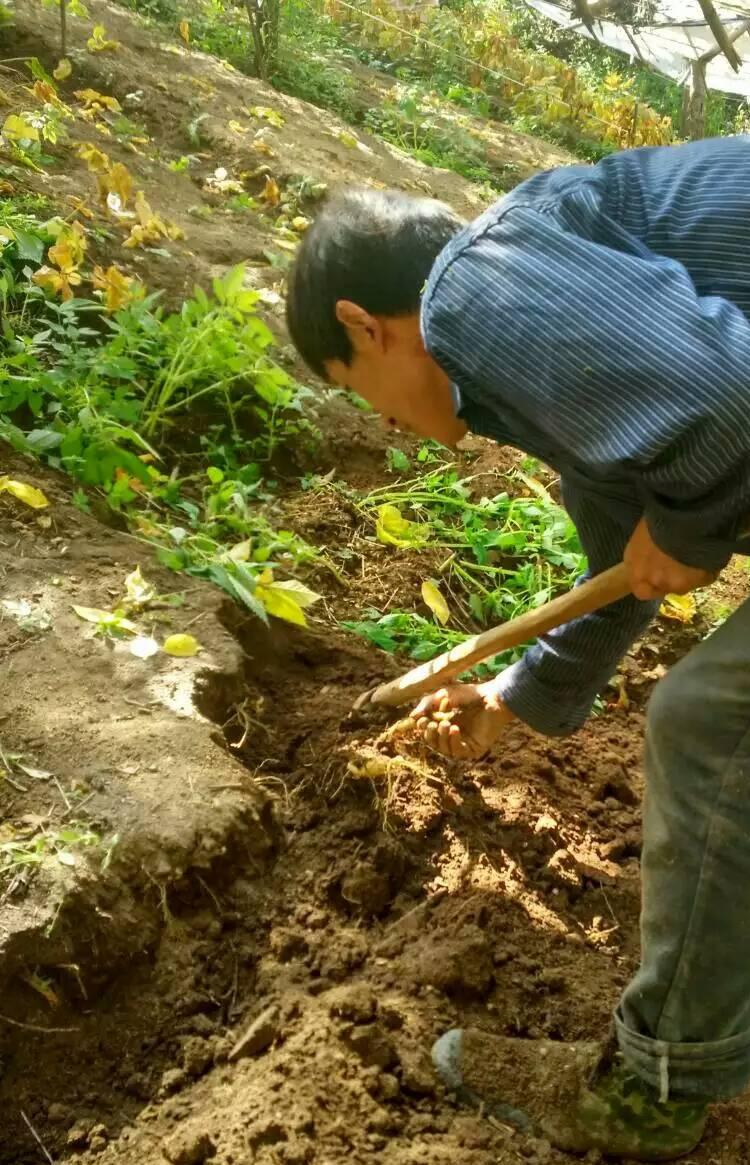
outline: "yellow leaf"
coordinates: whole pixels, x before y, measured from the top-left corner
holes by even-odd
[[[228,553],[228,558],[233,561],[238,562],[245,562],[249,560],[250,554],[252,547],[251,539],[247,539],[232,546]]]
[[[322,596],[309,588],[297,580],[286,581],[273,583],[270,588],[277,593],[282,592],[292,597],[297,605],[304,609],[312,605],[320,600]]]
[[[272,583],[268,586],[257,585],[255,591],[256,596],[269,614],[292,624],[300,626],[307,626],[307,621],[302,607],[295,597],[285,592],[281,584]]]
[[[445,625],[448,621],[450,617],[450,613],[448,605],[446,601],[435,582],[431,580],[425,580],[421,586],[421,591],[422,599],[429,608],[441,625]]]
[[[124,164],[118,162],[114,164],[105,177],[109,192],[117,195],[123,208],[133,196],[134,184],[133,178],[130,172]]]
[[[60,999],[49,980],[45,979],[36,972],[26,974],[23,977],[30,987],[38,993],[52,1008],[56,1008],[60,1006]]]
[[[342,130],[338,135],[339,141],[348,148],[351,149],[357,148],[359,144],[358,138],[348,131]]]
[[[186,19],[182,19],[179,24],[178,27],[179,35],[187,47],[190,43],[190,22]]]
[[[79,223],[75,222],[69,226],[65,226],[61,231],[55,244],[48,249],[48,257],[62,272],[68,275],[76,269],[84,259],[87,245],[83,229]]]
[[[692,594],[683,595],[667,594],[660,607],[660,614],[665,617],[679,622],[686,623],[692,622],[697,613],[697,607],[695,599]]]
[[[308,229],[311,221],[304,216],[297,216],[292,219],[291,224],[292,229],[300,233],[302,233]]]
[[[2,128],[2,135],[10,141],[14,142],[25,141],[34,142],[39,141],[39,130],[28,119],[18,115],[12,114],[6,118]]]
[[[86,43],[89,52],[117,51],[121,45],[117,40],[107,39],[105,29],[103,25],[99,24],[94,27],[91,37],[89,37]]]
[[[269,107],[251,106],[245,111],[251,116],[261,118],[265,120],[277,128],[281,128],[285,122],[284,117],[277,111]]]
[[[134,623],[116,612],[81,606],[73,605],[72,609],[79,617],[85,621],[93,623],[102,628],[109,628],[127,631],[133,633],[137,633],[137,628]]]
[[[4,476],[0,478],[0,492],[8,492],[31,508],[38,509],[44,508],[49,505],[49,501],[41,490],[22,482]]]
[[[90,143],[82,143],[78,149],[78,156],[87,163],[88,168],[91,172],[98,173],[104,173],[110,170],[111,166],[108,156]]]
[[[92,108],[102,110],[106,109],[114,112],[118,112],[122,109],[119,102],[116,98],[102,94],[91,88],[75,91],[74,95],[83,102],[86,108]]]
[[[378,507],[378,517],[376,523],[376,535],[379,541],[402,548],[421,544],[426,538],[418,524],[403,517],[399,509],[390,503]]]
[[[279,205],[281,196],[279,187],[277,182],[271,175],[267,175],[264,188],[260,196],[263,201],[265,201],[268,206],[273,207]]]
[[[43,104],[51,104],[60,107],[62,103],[58,99],[56,88],[48,82],[41,80],[37,80],[31,90],[32,94]]]
[[[63,57],[59,62],[53,72],[53,76],[55,80],[62,81],[70,77],[72,70],[72,65],[69,59]]]
[[[179,633],[170,636],[166,639],[163,645],[163,649],[167,654],[177,657],[190,657],[194,656],[201,650],[201,646],[193,636],[183,633]]]
[[[63,272],[44,266],[37,270],[32,277],[32,281],[38,286],[54,294],[59,294],[63,301],[67,301],[74,297],[73,287],[81,285],[81,275],[76,271]]]
[[[115,312],[128,305],[134,299],[136,294],[133,288],[134,280],[112,264],[106,271],[98,265],[94,267],[92,282],[97,289],[104,291],[104,300],[108,312]],[[141,291],[141,285],[137,283],[137,290]]]
[[[152,584],[145,580],[139,565],[125,578],[125,599],[129,606],[143,606],[155,599],[155,590]]]
[[[95,216],[94,214],[85,201],[75,196],[68,196],[67,200],[76,212],[88,220],[93,220]]]
[[[520,469],[516,471],[517,475],[531,491],[541,498],[548,504],[554,506],[556,503],[544,485],[537,479],[524,473]]]
[[[245,134],[249,132],[247,127],[243,126],[242,124],[235,120],[230,120],[228,123],[228,127],[234,132],[238,134]]]
[[[256,139],[252,144],[251,148],[256,152],[264,156],[271,157],[275,157],[277,156],[275,152],[268,143],[261,139]]]

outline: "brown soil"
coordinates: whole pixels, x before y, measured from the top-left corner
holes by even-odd
[[[318,575],[327,604],[306,632],[279,624],[266,631],[213,590],[160,570],[139,541],[100,525],[71,505],[71,483],[22,459],[4,457],[3,471],[44,488],[53,505],[37,514],[0,494],[0,545],[4,601],[27,602],[42,624],[24,630],[8,607],[0,608],[1,749],[26,765],[0,782],[0,840],[22,839],[80,822],[98,834],[100,843],[24,869],[0,903],[0,1164],[33,1165],[38,1162],[200,1165],[363,1165],[377,1159],[387,1165],[564,1165],[570,1158],[498,1124],[457,1109],[437,1084],[429,1063],[430,1042],[450,1026],[470,1024],[528,1040],[597,1038],[606,1032],[610,1009],[637,960],[640,749],[645,698],[664,667],[688,649],[713,619],[746,595],[741,574],[686,628],[662,622],[622,667],[622,681],[604,712],[571,739],[551,742],[514,728],[494,758],[467,766],[442,762],[381,715],[350,712],[356,695],[403,666],[337,629],[335,621],[370,604],[410,602],[430,560],[392,552],[373,542],[356,512],[335,493],[283,495],[284,520],[319,545],[350,550],[340,582]],[[372,155],[341,146],[323,115],[196,55],[153,47],[153,34],[116,9],[94,0],[91,12],[124,47],[105,61],[79,57],[88,81],[121,96],[141,86],[148,95],[142,114],[177,154],[186,150],[181,127],[196,108],[196,77],[209,77],[216,95],[198,94],[214,143],[225,141],[225,122],[240,101],[275,106],[289,118],[273,136],[283,173],[421,183],[422,170],[371,141]],[[154,167],[148,193],[157,208],[185,225],[189,240],[168,259],[147,255],[148,277],[177,295],[191,280],[247,256],[270,240],[268,223],[248,216],[246,236],[232,219],[182,217],[201,194],[183,174],[167,186]],[[162,594],[184,593],[182,606],[160,608],[147,618],[157,636],[190,629],[205,649],[194,659],[136,659],[77,618],[70,604],[110,608],[137,563]],[[322,408],[326,436],[315,465],[360,486],[383,481],[386,447],[409,440],[379,436],[373,419],[332,398]],[[733,1165],[748,1158],[747,1105],[742,1100],[716,1108],[705,1145],[688,1159],[694,1165]],[[458,463],[487,493],[518,460],[514,453],[474,440]],[[52,60],[56,25],[51,12],[23,4],[14,42]],[[470,212],[472,188],[454,176],[424,171],[431,188]],[[72,166],[48,182],[56,199],[89,180]],[[127,155],[146,180],[152,161]]]

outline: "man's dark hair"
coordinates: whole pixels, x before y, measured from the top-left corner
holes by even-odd
[[[353,353],[347,333],[335,316],[336,301],[348,299],[373,315],[402,316],[418,310],[422,289],[438,254],[464,223],[447,205],[433,199],[412,197],[396,191],[354,190],[333,199],[322,210],[303,238],[290,276],[287,303],[287,323],[293,342],[305,361],[316,374],[325,377],[324,362],[336,358],[349,365]]]

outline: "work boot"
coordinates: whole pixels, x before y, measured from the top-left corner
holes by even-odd
[[[558,1149],[582,1154],[594,1148],[608,1155],[644,1161],[669,1161],[688,1153],[701,1141],[708,1107],[704,1102],[676,1100],[661,1101],[652,1089],[627,1068],[619,1052],[594,1043],[565,1043],[496,1037],[475,1029],[450,1031],[433,1046],[433,1062],[444,1083],[462,1102],[482,1107],[485,1113],[551,1142]]]

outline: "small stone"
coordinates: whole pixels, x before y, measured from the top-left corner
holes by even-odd
[[[389,1073],[381,1073],[378,1078],[378,1090],[379,1094],[384,1101],[393,1101],[400,1095],[400,1084],[398,1079],[393,1075]]]
[[[164,1154],[173,1165],[201,1165],[215,1155],[215,1146],[210,1136],[204,1132],[199,1132],[187,1126],[183,1126],[170,1136],[164,1139],[162,1146]]]
[[[272,1004],[261,1013],[246,1029],[232,1049],[228,1057],[229,1061],[233,1062],[243,1057],[257,1055],[268,1049],[280,1034],[279,1009],[276,1004]]]
[[[48,1120],[54,1124],[62,1124],[67,1122],[70,1116],[70,1111],[66,1106],[59,1103],[53,1103],[48,1106],[47,1113]]]
[[[90,1124],[82,1122],[77,1122],[68,1132],[66,1136],[66,1146],[75,1149],[85,1147],[88,1140]]]

